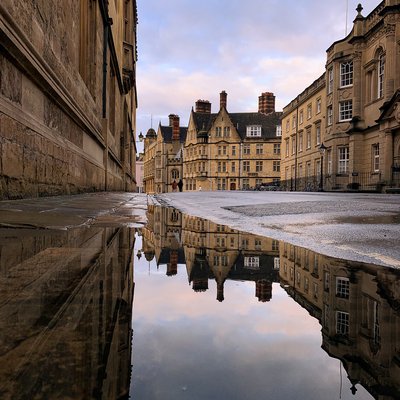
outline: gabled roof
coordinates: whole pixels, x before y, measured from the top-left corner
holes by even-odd
[[[280,124],[280,118],[282,114],[281,112],[275,112],[267,114],[257,112],[237,113],[228,113],[229,117],[236,128],[242,140],[246,137],[247,126],[252,125],[261,126],[262,131],[260,136],[265,139],[268,138],[276,138],[276,126]],[[218,115],[214,113],[213,114],[193,112],[193,118],[197,131],[204,130],[209,131],[211,127]]]
[[[250,112],[248,113],[228,113],[231,120],[239,134],[242,140],[246,138],[246,134],[247,126],[261,126],[261,136],[263,139],[276,137],[276,126],[280,124],[280,116],[283,114],[279,112],[274,112],[269,114],[265,114],[256,112]]]
[[[172,127],[170,126],[161,126],[160,124],[160,129],[164,142],[172,142]],[[185,142],[188,128],[186,127],[180,127],[180,139],[179,139],[181,143]]]

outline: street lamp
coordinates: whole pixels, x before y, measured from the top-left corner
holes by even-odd
[[[319,147],[319,151],[321,155],[320,170],[320,180],[319,191],[323,191],[323,157],[325,152],[327,148],[322,142],[321,145]]]

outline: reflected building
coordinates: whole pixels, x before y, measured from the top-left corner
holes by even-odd
[[[0,230],[0,318],[2,328],[0,334],[0,395],[1,399],[56,398],[113,399],[128,398],[131,374],[131,335],[132,304],[134,287],[132,256],[135,230],[128,228],[103,228],[94,227],[66,231]]]
[[[341,360],[352,385],[351,389],[354,394],[358,383],[368,390],[375,399],[393,400],[400,398],[400,323],[399,306],[400,295],[398,286],[400,271],[374,265],[336,259],[318,254],[306,249],[281,243],[281,265],[280,274],[281,284],[289,294],[313,316],[319,320],[322,328],[322,347],[330,356]]]
[[[182,214],[174,209],[150,205],[148,209],[148,224],[143,230],[143,252],[151,257],[155,256],[157,265],[167,264],[167,275],[177,274],[177,264],[185,264],[188,278],[194,291],[203,292],[209,289],[209,280],[215,280],[217,287],[217,301],[224,301],[224,282],[228,280],[255,281],[255,294],[259,301],[269,301],[272,296],[272,282],[278,282],[279,258],[279,242],[275,240],[241,232],[207,220]]]

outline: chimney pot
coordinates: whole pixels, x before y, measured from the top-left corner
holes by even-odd
[[[224,108],[226,109],[227,107],[227,93],[223,90],[220,94],[220,107],[221,109]]]
[[[259,113],[269,114],[270,113],[275,112],[275,97],[273,93],[269,92],[263,92],[259,98]]]

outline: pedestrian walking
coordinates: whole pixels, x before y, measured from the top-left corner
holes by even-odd
[[[182,179],[180,179],[177,185],[178,185],[180,193],[181,191],[182,193],[183,187],[183,183]]]

